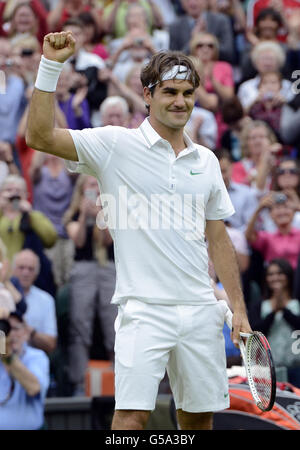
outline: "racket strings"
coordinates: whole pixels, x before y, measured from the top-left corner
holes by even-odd
[[[263,407],[267,408],[269,405],[272,393],[272,377],[269,358],[268,353],[259,336],[253,335],[251,339],[251,344],[249,347],[249,363],[251,367],[252,378],[255,385],[256,390],[261,402]]]

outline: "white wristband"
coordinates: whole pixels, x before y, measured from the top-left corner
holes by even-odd
[[[56,61],[50,60],[46,58],[42,55],[39,67],[35,84],[36,88],[42,91],[51,92],[55,92],[58,80],[61,72],[63,68],[64,64]]]

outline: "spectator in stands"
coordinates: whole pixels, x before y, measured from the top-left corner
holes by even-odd
[[[75,52],[68,62],[74,66],[74,71],[81,75],[80,79],[78,82],[80,87],[87,85],[88,87],[88,92],[86,97],[89,104],[91,118],[93,113],[96,113],[101,103],[107,97],[107,84],[101,80],[101,70],[105,69],[105,64],[103,59],[95,53],[88,52],[84,47],[85,36],[83,23],[78,19],[70,19],[63,24],[63,31],[71,31],[76,41]]]
[[[222,176],[235,210],[235,213],[227,219],[228,224],[232,227],[241,231],[245,231],[249,221],[257,207],[258,203],[256,190],[244,184],[234,182],[232,179],[232,163],[229,152],[224,149],[215,152],[216,155],[219,161]]]
[[[234,37],[234,42],[235,58],[233,62],[237,65],[244,50],[245,46],[245,40],[244,36],[246,29],[246,14],[243,6],[240,0],[208,0],[209,8],[210,11],[223,14],[229,17],[232,30],[232,33]]]
[[[55,7],[50,11],[47,17],[47,21],[49,29],[52,32],[61,31],[65,22],[74,19],[78,18],[79,15],[87,11],[90,12],[100,30],[101,28],[101,20],[100,9],[95,6],[92,2],[88,3],[81,0],[58,0]]]
[[[56,346],[57,334],[57,328],[55,306],[55,300],[51,295],[34,285],[40,270],[40,262],[38,256],[29,249],[25,249],[15,255],[13,263],[13,274],[19,281],[24,291],[27,307],[24,317],[26,329],[28,336],[28,341],[29,345],[42,350],[49,354],[54,351]]]
[[[101,41],[103,37],[103,30],[99,26],[93,15],[90,11],[85,11],[78,15],[78,19],[83,23],[84,29],[85,38],[84,45],[85,50],[89,52],[94,53],[99,56],[104,60],[108,58],[109,54],[106,47]]]
[[[103,229],[98,228],[96,224],[96,217],[99,211],[96,201],[99,195],[99,189],[96,178],[89,176],[80,176],[77,181],[71,205],[65,216],[66,228],[69,236],[74,242],[75,247],[74,264],[70,277],[70,325],[69,366],[69,378],[74,387],[73,396],[84,395],[84,379],[89,357],[89,351],[92,343],[94,318],[96,313],[99,318],[104,338],[104,345],[109,359],[114,360],[114,323],[117,311],[115,307],[110,304],[115,288],[115,268],[112,250],[112,239],[107,228]]]
[[[288,201],[294,210],[295,212],[292,224],[292,228],[300,229],[300,174],[298,161],[289,157],[283,157],[280,161],[277,166],[272,180],[271,189],[274,192],[281,192],[285,194]],[[273,232],[276,230],[276,226],[271,218],[268,210],[264,209],[262,212],[260,217],[261,221],[261,229],[266,231]]]
[[[5,180],[1,187],[0,196],[1,201],[0,232],[0,236],[4,243],[7,249],[7,257],[9,261],[12,261],[15,254],[24,248],[29,248],[35,251],[39,256],[41,260],[41,270],[36,283],[39,287],[46,290],[51,293],[55,294],[55,289],[51,265],[43,249],[52,247],[55,243],[57,238],[57,234],[55,228],[49,219],[45,215],[38,211],[33,210],[31,205],[27,200],[26,182],[21,176],[9,175]]]
[[[121,1],[123,0],[116,0],[104,8],[103,22],[105,27],[105,32],[115,38],[120,38],[125,36],[128,31],[128,23],[126,20],[127,15],[130,8],[137,5],[142,7],[147,16],[147,23],[148,32],[151,33],[155,29],[161,29],[164,27],[164,23],[160,8],[153,1],[137,0]]]
[[[108,96],[100,106],[99,115],[100,122],[101,126],[113,125],[127,127],[130,120],[129,106],[125,99],[119,96]]]
[[[254,26],[258,16],[263,9],[270,7],[276,10],[282,17],[286,23],[289,18],[299,9],[299,4],[297,0],[254,0],[248,3],[247,12],[247,19],[248,27],[251,28]]]
[[[279,34],[282,29],[284,21],[280,13],[275,8],[263,8],[260,12],[253,27],[247,29],[246,36],[248,43],[245,48],[240,62],[242,74],[242,81],[252,78],[256,75],[256,70],[251,59],[251,51],[255,46],[261,42],[268,41],[279,43]]]
[[[59,80],[57,85],[56,96],[59,106],[64,114],[69,128],[76,129],[91,128],[90,119],[90,114],[89,105],[86,97],[88,93],[88,89],[87,80],[83,77],[77,77],[77,73],[73,69],[71,65],[65,65],[60,75]],[[73,94],[71,91],[72,88]]]
[[[300,357],[299,352],[293,352],[293,345],[298,334],[294,335],[294,331],[300,329],[300,304],[299,299],[293,297],[293,285],[294,271],[292,266],[284,259],[279,258],[271,260],[266,269],[265,280],[266,290],[264,300],[254,302],[250,305],[249,312],[249,319],[253,329],[258,329],[266,335],[270,344],[274,361],[276,367],[286,367],[288,372],[288,382],[292,383],[295,387],[300,387]]]
[[[190,41],[194,34],[201,32],[206,32],[214,35],[220,44],[219,53],[220,60],[224,61],[233,62],[234,58],[234,40],[230,20],[226,15],[209,11],[207,8],[207,4],[206,0],[181,0],[182,6],[186,14],[180,16],[170,26],[170,49],[188,52]]]
[[[28,104],[19,122],[15,144],[16,148],[17,156],[23,177],[25,179],[27,188],[28,196],[28,200],[31,204],[33,201],[33,190],[31,177],[30,173],[30,169],[32,162],[33,157],[36,152],[37,151],[27,146],[25,139],[25,135],[27,122],[28,112]],[[56,104],[55,117],[56,123],[59,128],[67,128],[67,122],[65,117],[62,111],[57,103]],[[32,94],[33,86],[27,88],[25,93],[27,101],[29,102]]]
[[[242,158],[240,161],[234,163],[232,169],[232,180],[237,183],[242,183],[254,187],[263,192],[270,187],[271,180],[271,170],[274,170],[276,164],[278,152],[281,150],[282,146],[278,144],[276,136],[268,125],[262,121],[252,121],[246,125],[241,134]]]
[[[295,210],[298,211],[300,210],[300,173],[299,162],[293,158],[285,157],[280,162],[277,167],[274,178],[272,184],[272,189],[275,191],[282,191],[288,198],[290,202],[292,202]]]
[[[221,138],[221,148],[224,148],[228,150],[230,154],[231,160],[235,162],[239,161],[242,157],[241,135],[243,131],[251,121],[251,119],[245,113],[240,101],[235,94],[233,97],[227,100],[223,101],[221,108],[221,112],[223,120],[227,127]]]
[[[24,39],[30,36],[38,38],[38,27],[39,29],[38,19],[30,3],[25,2],[17,5],[13,13],[12,18],[10,24],[10,29],[8,35],[12,45],[15,45]]]
[[[4,77],[4,92],[1,93],[0,110],[0,158],[1,162],[0,169],[0,180],[3,180],[6,175],[10,172],[10,166],[14,161],[14,144],[17,131],[18,123],[23,113],[25,106],[25,99],[24,95],[25,91],[25,85],[23,80],[14,73],[13,62],[11,59],[11,46],[7,38],[0,38],[0,70]]]
[[[42,46],[44,36],[48,33],[47,18],[48,13],[43,4],[40,0],[26,0],[22,1],[16,0],[10,0],[6,1],[0,1],[0,35],[9,36],[15,40],[24,37],[24,34],[28,34],[36,36]]]
[[[49,362],[48,358],[44,352],[40,350],[27,345],[27,333],[26,326],[21,316],[15,313],[11,313],[9,320],[11,330],[7,339],[7,353],[4,355],[0,355],[0,397],[1,401],[0,410],[0,430],[37,430],[42,428],[44,424],[44,403],[49,383]]]
[[[116,75],[121,81],[125,81],[128,73],[132,66],[136,63],[145,63],[151,55],[156,52],[161,50],[165,50],[169,48],[169,35],[167,31],[163,30],[154,30],[151,34],[149,31],[147,16],[145,9],[141,5],[134,3],[129,6],[126,16],[127,31],[123,38],[113,39],[109,44],[109,52],[111,56],[110,61]]]
[[[220,106],[223,101],[233,98],[234,92],[234,83],[232,66],[227,62],[219,60],[219,49],[220,45],[217,39],[213,34],[205,32],[200,33],[195,33],[190,43],[190,54],[199,58],[203,66],[202,77],[202,83],[205,89],[209,93],[214,93],[218,99],[218,103],[215,110],[213,112],[215,113],[218,126],[219,140],[225,129],[225,125],[221,113]]]
[[[11,53],[14,63],[14,67],[15,73],[23,79],[26,87],[33,87],[35,81],[39,63],[41,58],[41,47],[37,39],[32,36],[23,39],[14,45],[13,44]]]
[[[282,77],[280,72],[269,72],[261,75],[258,87],[258,96],[252,105],[249,110],[249,116],[254,120],[261,120],[267,123],[276,135],[280,140],[280,129],[282,108],[286,101],[281,92],[282,88]]]
[[[140,78],[141,64],[136,64],[130,69],[125,81],[126,82],[121,81],[110,69],[106,69],[105,78],[109,86],[108,92],[109,93],[108,97],[120,96],[127,101],[130,114],[130,119],[127,126],[130,128],[137,128],[142,122],[148,114],[143,97],[143,89]],[[102,71],[103,78],[104,80],[104,74]]]
[[[286,60],[286,55],[280,44],[272,41],[264,41],[256,45],[251,52],[251,58],[257,73],[255,77],[243,82],[239,87],[237,94],[246,112],[247,112],[252,105],[256,100],[259,94],[259,84],[261,75],[268,72],[281,72]],[[281,94],[286,101],[291,101],[294,96],[291,80],[283,79],[282,82]]]
[[[274,193],[270,192],[261,199],[257,208],[249,222],[245,234],[247,239],[252,248],[260,252],[266,264],[275,258],[282,258],[287,260],[294,269],[296,269],[300,250],[300,230],[292,227],[293,220],[295,211],[283,193],[279,192]],[[257,221],[261,212],[265,208],[269,208],[271,217],[275,224],[276,228],[275,232],[270,232],[262,230],[257,231],[256,228]]]
[[[33,158],[30,173],[33,185],[33,208],[37,211],[41,212],[51,221],[55,228],[58,236],[56,243],[52,248],[46,250],[46,253],[52,263],[52,268],[57,288],[63,285],[69,280],[69,274],[73,261],[73,242],[69,239],[62,221],[64,215],[70,204],[72,196],[74,184],[77,176],[69,172],[66,168],[63,160],[53,155],[49,155],[41,152],[36,152]]]

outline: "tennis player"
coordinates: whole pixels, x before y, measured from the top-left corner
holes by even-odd
[[[249,332],[250,328],[246,312],[235,254],[223,222],[234,210],[223,182],[217,159],[211,150],[193,143],[183,129],[194,107],[195,91],[199,84],[199,77],[188,57],[178,52],[162,52],[155,55],[141,73],[145,102],[149,110],[149,115],[138,129],[131,129],[113,126],[81,130],[58,129],[54,127],[54,109],[56,84],[64,63],[74,52],[75,42],[71,32],[50,33],[44,38],[43,53],[30,106],[26,140],[30,147],[59,156],[71,162],[73,170],[93,175],[98,180],[104,214],[100,219],[108,224],[114,241],[117,281],[112,302],[120,306],[115,325],[116,334],[115,351],[115,411],[111,429],[143,429],[156,402],[159,384],[167,369],[181,429],[212,429],[213,411],[229,408],[228,384],[224,341],[222,333],[226,309],[214,296],[208,273],[208,250],[218,275],[231,301],[234,313],[232,339],[237,344],[240,331]]]

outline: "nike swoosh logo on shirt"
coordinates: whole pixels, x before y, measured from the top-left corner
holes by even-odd
[[[190,175],[197,175],[202,173],[200,172],[195,172],[191,169],[190,171]]]

